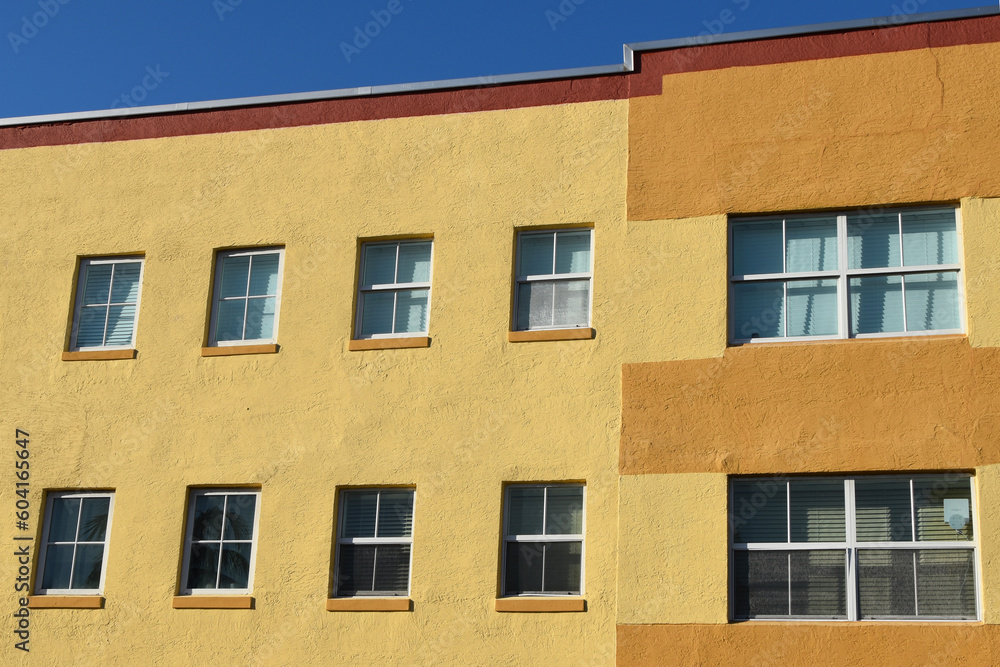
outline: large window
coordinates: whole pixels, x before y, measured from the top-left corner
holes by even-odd
[[[359,339],[414,336],[427,333],[431,274],[432,240],[396,241],[366,243],[362,247],[355,337]]]
[[[580,595],[582,590],[584,517],[584,486],[576,484],[561,484],[543,485],[517,484],[506,487],[503,546],[503,579],[502,588],[504,596],[531,595]]]
[[[276,341],[284,250],[279,248],[219,252],[217,257],[210,333],[211,344],[220,346],[239,345],[250,343],[272,343]]]
[[[43,538],[36,589],[39,594],[80,594],[99,595],[103,590],[109,531],[113,502],[113,493],[68,492],[48,494],[43,532]]]
[[[358,489],[342,491],[340,495],[340,515],[338,523],[334,596],[405,596],[409,594],[412,544],[414,493],[413,489]]]
[[[257,534],[260,492],[252,489],[200,489],[191,491],[186,532],[181,592],[185,594],[217,594],[221,591],[230,594],[249,593],[252,585],[254,565],[254,553]]]
[[[770,217],[733,220],[730,229],[730,340],[736,344],[769,339],[806,340],[816,338],[844,338],[933,333],[957,333],[962,331],[962,297],[956,208],[938,207]]]
[[[135,328],[139,303],[143,261],[141,257],[88,258],[81,260],[76,295],[71,342],[71,350],[125,349],[134,347]]]
[[[593,232],[589,229],[570,229],[557,231],[521,232],[517,238],[517,259],[514,330],[519,331],[586,327],[590,325]]]
[[[731,489],[732,609],[734,619],[822,619],[875,620],[880,619],[969,620],[978,618],[975,516],[971,478],[964,474],[905,476],[861,476],[845,478],[761,478],[733,480]]]

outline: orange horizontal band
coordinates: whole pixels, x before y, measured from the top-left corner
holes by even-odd
[[[101,609],[104,605],[104,597],[91,595],[82,596],[66,595],[34,595],[28,597],[28,608],[33,609]]]
[[[108,360],[125,360],[134,359],[138,353],[135,349],[124,349],[120,350],[105,350],[83,351],[68,351],[62,353],[62,361],[68,361]]]
[[[539,331],[514,331],[508,332],[508,341],[513,343],[522,342],[557,341],[592,339],[596,336],[594,328],[573,328],[571,329],[541,330]]]
[[[408,598],[331,598],[326,601],[326,611],[411,611],[413,602]]]
[[[375,350],[419,348],[425,348],[430,346],[430,338],[426,336],[421,337],[390,338],[374,339],[352,339],[349,343],[349,351]]]
[[[260,345],[230,346],[207,347],[203,347],[201,353],[201,357],[229,356],[253,354],[264,354],[277,353],[279,348],[278,344],[264,344]]]
[[[251,609],[253,604],[254,598],[251,596],[215,596],[191,595],[189,596],[174,596],[172,606],[176,609]]]
[[[570,598],[566,599],[552,598],[501,598],[495,600],[495,611],[500,612],[545,613],[566,612],[586,612],[586,601],[582,598]]]

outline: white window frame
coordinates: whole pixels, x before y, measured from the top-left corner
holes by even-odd
[[[215,261],[215,273],[213,282],[212,301],[209,335],[209,346],[222,347],[277,343],[282,295],[283,273],[285,251],[284,247],[265,247],[223,251],[217,251]],[[242,300],[247,303],[254,298],[268,298],[275,297],[275,306],[274,323],[271,337],[259,339],[246,339],[222,341],[217,340],[217,321],[220,302],[224,300]],[[265,255],[278,254],[277,282],[276,293],[272,295],[264,295],[221,298],[221,288],[224,259],[233,257]],[[245,306],[244,315],[244,335],[245,337],[247,319]],[[248,284],[252,270],[252,258],[249,272],[248,270]]]
[[[47,492],[46,497],[46,506],[43,524],[41,547],[39,555],[35,593],[39,595],[103,595],[107,566],[108,555],[110,548],[110,538],[114,507],[114,492],[90,491],[68,491],[66,492]],[[71,542],[49,542],[50,523],[53,500],[58,499],[72,498],[109,498],[109,504],[107,522],[105,530],[105,537],[103,541],[83,541],[76,539]],[[47,553],[49,545],[65,545],[74,544],[74,554],[71,566],[70,582],[72,585],[72,578],[75,561],[76,547],[81,544],[103,544],[104,548],[99,587],[92,589],[45,589],[41,587],[44,580]],[[77,520],[77,533],[75,537],[79,538],[79,522],[82,515],[82,501]]]
[[[847,219],[854,211],[847,211],[834,214],[809,213],[731,218],[728,228],[729,322],[729,340],[732,345],[768,343],[924,336],[935,336],[964,333],[966,325],[964,283],[965,278],[961,263],[933,265],[888,267],[863,269],[848,269],[848,230]],[[849,279],[868,276],[904,276],[925,273],[955,273],[957,277],[958,316],[961,327],[954,329],[907,331],[905,312],[905,279],[901,288],[903,301],[903,331],[850,335]],[[735,285],[740,283],[784,281],[783,288],[787,305],[787,281],[837,279],[838,331],[837,335],[789,336],[742,338],[737,336]],[[734,268],[734,223],[782,222],[782,245],[783,269],[787,261],[785,234],[788,220],[800,221],[814,218],[828,219],[836,214],[838,270],[737,275]],[[957,253],[960,259],[963,255],[961,209],[945,205],[914,208],[887,208],[878,214],[897,214],[901,246],[900,255],[903,262],[902,214],[914,211],[953,208],[955,213]],[[785,332],[789,325],[785,317]]]
[[[259,488],[225,487],[221,488],[194,488],[189,491],[181,579],[179,589],[181,595],[211,595],[215,596],[246,595],[252,591],[254,579],[261,505],[261,493]],[[255,507],[252,540],[226,540],[222,534],[219,540],[200,540],[196,543],[216,543],[220,545],[220,561],[223,553],[222,547],[224,543],[251,543],[247,588],[242,589],[230,588],[206,588],[192,589],[187,586],[192,545],[196,542],[192,539],[195,516],[195,507],[198,496],[228,496],[235,495],[253,495],[255,499]],[[216,577],[221,576],[221,563]]]
[[[346,598],[362,598],[366,599],[381,598],[397,599],[410,597],[411,593],[413,566],[413,534],[416,529],[415,521],[416,515],[416,496],[414,487],[381,487],[377,488],[359,487],[341,488],[338,493],[338,519],[337,523],[333,597]],[[406,593],[389,594],[373,592],[367,593],[359,592],[354,595],[341,594],[338,588],[340,573],[340,549],[343,544],[352,545],[406,545],[410,546]],[[412,499],[411,533],[409,537],[378,537],[378,521],[382,492],[410,491]],[[378,492],[376,508],[376,536],[371,538],[363,537],[346,538],[341,536],[345,525],[345,495],[354,492]]]
[[[357,304],[355,316],[355,340],[360,340],[415,337],[428,334],[431,308],[431,281],[422,282],[402,283],[397,282],[398,276],[400,246],[408,244],[427,243],[431,244],[430,275],[433,279],[434,244],[432,238],[421,238],[417,239],[393,240],[376,240],[363,243],[360,250],[357,295]],[[421,332],[382,333],[367,335],[362,335],[362,325],[364,294],[379,292],[392,292],[394,296],[394,304],[392,322],[395,330],[396,317],[396,308],[398,301],[398,291],[425,289],[427,293],[427,327]],[[396,253],[394,282],[385,284],[363,284],[365,273],[365,252],[367,248],[380,245],[396,245]]]
[[[774,480],[759,478],[763,481],[786,484],[797,479],[844,481],[845,487],[845,542],[788,542],[734,543],[734,482],[754,479],[745,477],[731,477],[729,481],[729,527],[728,531],[729,549],[729,619],[738,622],[754,622],[793,621],[848,622],[965,623],[979,622],[982,618],[982,581],[979,557],[980,551],[980,530],[977,505],[977,486],[973,475],[962,473],[920,474],[903,474],[800,477],[782,477]],[[973,585],[976,607],[976,618],[968,619],[901,616],[860,619],[859,613],[858,551],[867,549],[892,550],[913,550],[960,549],[972,552]],[[847,618],[810,616],[760,616],[750,619],[735,616],[735,552],[740,551],[844,551],[846,571],[845,586]],[[917,541],[916,534],[913,481],[923,479],[939,479],[950,476],[969,480],[971,494],[970,507],[970,522],[973,528],[973,541]],[[857,520],[855,502],[855,482],[859,479],[910,480],[912,541],[861,542],[857,540]],[[786,485],[786,516],[790,517],[790,495]]]
[[[586,531],[587,484],[570,482],[562,483],[555,483],[512,483],[505,485],[503,503],[503,537],[501,547],[501,596],[506,597],[581,597],[585,595],[586,540],[584,538]],[[546,543],[569,542],[578,542],[581,546],[581,559],[579,593],[541,592],[518,593],[508,595],[506,581],[508,544],[520,542],[541,542]],[[578,487],[582,489],[581,534],[545,534],[547,517],[548,489],[554,487]],[[533,535],[511,534],[508,528],[509,523],[510,493],[511,488],[545,488],[542,511],[543,523],[543,535]],[[544,581],[544,565],[543,567],[543,583]]]
[[[594,283],[593,279],[594,267],[594,229],[590,227],[570,227],[564,228],[537,230],[526,230],[517,232],[515,260],[515,280],[513,306],[513,331],[537,331],[588,328],[592,325]],[[565,282],[584,279],[589,280],[587,322],[584,324],[568,327],[564,325],[556,325],[530,328],[518,322],[520,286],[525,283],[540,282]],[[587,272],[567,273],[555,273],[558,234],[588,231],[590,238],[590,264]],[[520,275],[522,239],[532,236],[553,235],[553,274]],[[555,308],[555,300],[553,299],[553,313]]]
[[[70,351],[93,351],[134,349],[140,309],[145,263],[144,256],[119,256],[84,258],[80,259],[74,304],[70,346]],[[130,342],[122,345],[105,345],[80,347],[77,342],[79,326],[83,305],[87,275],[91,266],[104,265],[108,264],[112,265],[112,288],[113,284],[115,266],[129,263],[139,263],[140,271],[135,306],[135,315]],[[109,314],[111,306],[122,305],[128,305],[132,302],[123,302],[119,303],[111,302],[111,294],[113,290],[109,289],[108,301],[105,305]],[[104,338],[107,338],[107,312],[105,318]]]

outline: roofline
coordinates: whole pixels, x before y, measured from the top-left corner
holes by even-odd
[[[558,80],[624,74],[636,72],[636,53],[678,49],[806,35],[841,32],[1000,15],[1000,6],[982,7],[807,25],[641,42],[623,45],[623,64],[597,66],[397,84],[271,95],[137,107],[0,118],[0,127],[6,127],[172,114],[188,112],[252,107],[349,98],[355,98]]]

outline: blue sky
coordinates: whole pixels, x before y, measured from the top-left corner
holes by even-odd
[[[483,3],[453,0],[157,0],[6,0],[0,8],[0,83],[0,117],[56,113],[468,77],[620,63],[622,43],[695,36],[709,32],[729,32],[984,6],[982,2],[954,0],[844,0],[816,3],[799,0],[708,0],[696,2],[637,0],[513,0]]]

